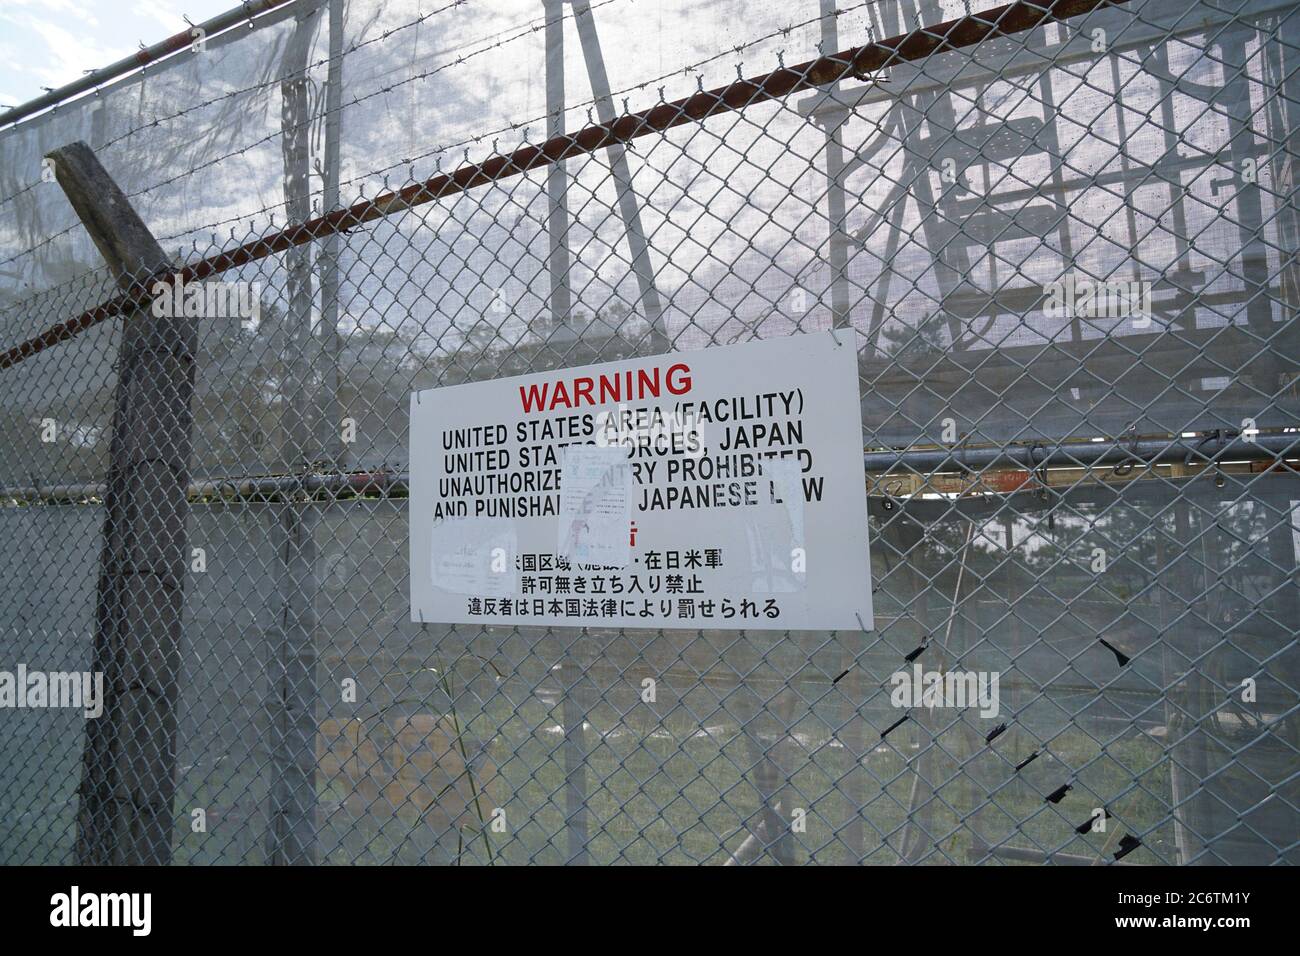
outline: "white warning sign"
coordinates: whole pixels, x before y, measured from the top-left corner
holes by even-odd
[[[872,629],[873,619],[857,364],[853,345],[828,333],[642,358],[413,393],[410,408],[410,567],[412,620],[429,622],[605,627],[775,629]]]

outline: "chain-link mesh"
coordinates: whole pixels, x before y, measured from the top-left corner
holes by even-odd
[[[1294,863],[1300,819],[1296,574],[1300,551],[1296,129],[1300,128],[1300,7],[1263,0],[1040,1],[993,8],[947,1],[640,3],[623,0],[444,5],[297,3],[150,71],[0,134],[0,306],[3,310],[0,682],[0,860],[45,863],[84,857],[88,801],[108,776],[148,807],[161,765],[172,787],[170,837],[152,858],[199,863],[921,863]],[[857,339],[876,628],[847,632],[472,626],[408,621],[407,397],[415,389],[827,329]],[[197,317],[183,568],[135,599],[181,617],[175,669],[159,636],[113,661],[107,700],[138,699],[139,760],[93,751],[82,710],[36,704],[20,674],[89,671],[104,663],[106,579],[124,572],[104,537],[125,333],[156,279],[108,274],[57,182],[41,181],[41,155],[80,138],[91,146],[187,279],[251,290],[251,318]],[[894,705],[890,675],[916,666],[999,675],[1002,710]],[[137,410],[137,426],[171,427],[175,408]]]

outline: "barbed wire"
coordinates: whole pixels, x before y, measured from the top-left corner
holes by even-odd
[[[157,117],[131,128],[100,145],[97,150],[107,150],[144,131],[151,131],[213,105],[265,89],[272,89],[299,75],[303,76],[339,61],[373,44],[385,42],[404,30],[420,25],[432,17],[471,2],[471,0],[453,0],[445,5],[397,26],[384,30],[381,34],[350,45],[336,57],[326,56],[309,63],[300,73],[296,71],[228,91],[212,98],[194,103],[167,116]],[[566,15],[562,11],[560,16],[548,19],[532,20],[516,34],[510,35],[509,29],[467,42],[471,46],[491,40],[499,41],[486,49],[491,50],[523,38],[549,24],[564,20]],[[39,186],[42,180],[38,179],[16,192],[0,199],[0,206]],[[591,6],[593,10],[613,3],[632,2],[636,0],[598,0]],[[329,110],[312,117],[307,123],[316,122],[328,115]],[[467,57],[462,57],[450,65],[460,65]],[[297,130],[300,124],[280,129]],[[164,182],[145,189],[156,188]],[[249,146],[261,145],[264,140]]]
[[[607,98],[612,100],[678,76],[699,73],[703,68],[800,29],[821,22],[825,17],[818,15],[780,27],[682,67],[675,68],[610,92],[608,96],[594,96],[565,107],[565,113],[585,109],[589,112]],[[550,116],[544,112],[522,121],[516,121],[491,130],[475,133],[452,143],[441,145],[384,167],[379,167],[340,182],[340,186],[362,183],[392,170],[410,166],[417,161],[472,145],[543,122]],[[135,199],[208,167],[270,142],[288,132],[312,126],[333,111],[325,110],[296,124],[284,126],[262,138],[168,179],[129,193],[128,198]],[[287,201],[282,200],[252,211],[180,232],[159,237],[159,242],[168,242],[218,227],[238,223],[287,206]],[[45,246],[77,229],[77,224],[72,224],[38,243],[0,261],[0,265],[6,265]],[[874,0],[861,0],[850,6],[836,9],[832,15],[837,18],[872,6]],[[403,81],[402,85],[463,63],[469,57],[459,57],[455,60]],[[393,87],[388,87],[340,105],[340,111],[364,100],[390,92]],[[520,39],[537,31],[542,26],[532,26],[511,38]],[[625,0],[597,0],[589,9],[620,2]],[[143,124],[136,131],[152,128],[156,123]],[[563,17],[540,21],[545,25]],[[493,46],[475,53],[490,52]]]
[[[672,103],[662,101],[655,107],[550,139],[539,147],[526,146],[508,155],[496,154],[447,174],[323,215],[183,267],[179,272],[184,281],[197,281],[336,232],[345,232],[396,212],[578,155],[589,154],[607,146],[623,144],[640,137],[805,90],[831,84],[847,76],[862,78],[896,63],[927,59],[932,55],[979,44],[991,36],[1013,35],[1050,20],[1113,5],[1124,0],[1051,0],[1046,6],[1017,2],[844,51],[748,79],[741,78],[724,87],[700,92]],[[121,295],[0,354],[0,368],[8,368],[47,347],[144,303],[146,280],[137,292]],[[789,33],[789,27],[771,34]]]

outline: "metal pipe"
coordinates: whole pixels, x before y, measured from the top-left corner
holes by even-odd
[[[671,344],[664,321],[662,305],[655,282],[655,274],[650,255],[650,244],[642,222],[640,211],[641,200],[636,193],[625,147],[617,145],[608,147],[610,171],[615,184],[618,206],[629,248],[632,270],[637,282],[642,313],[650,329],[650,348],[656,352],[670,351]],[[611,123],[616,119],[611,89],[592,11],[588,0],[572,0],[574,19],[586,63],[599,120],[603,123]]]
[[[901,465],[913,471],[930,472],[977,470],[994,466],[1032,469],[1047,467],[1091,467],[1131,463],[1148,465],[1178,461],[1188,464],[1205,464],[1213,462],[1272,460],[1284,455],[1300,458],[1300,434],[1262,434],[1249,441],[1236,436],[1214,437],[1213,433],[1189,438],[1057,442],[1052,444],[1040,441],[1025,444],[980,448],[949,447],[943,448],[872,451],[864,455],[865,471],[883,473]]]
[[[565,865],[587,865],[589,861],[588,795],[586,766],[587,752],[586,724],[588,696],[582,686],[583,670],[580,661],[579,639],[560,651],[560,680],[559,713],[563,736],[564,792],[566,847]],[[570,230],[567,169],[562,161],[551,164],[547,171],[549,307],[553,333],[569,327],[572,308]],[[543,0],[544,12],[545,74],[548,142],[564,138],[565,65],[563,5],[559,0]]]
[[[71,82],[0,114],[0,127],[18,122],[49,107],[58,105],[75,96],[190,47],[195,39],[190,30],[197,28],[208,38],[284,5],[295,0],[247,0],[241,5],[147,47],[106,67],[94,70]]]
[[[186,488],[190,500],[214,498],[255,498],[300,493],[339,495],[345,493],[360,495],[379,493],[406,493],[407,474],[403,472],[324,472],[300,476],[290,475],[274,475],[240,478],[209,478],[192,482]],[[7,501],[80,502],[102,498],[105,486],[101,483],[70,483],[61,485],[0,488],[0,503]]]
[[[967,859],[971,862],[981,862],[987,856],[1041,864],[1076,866],[1096,866],[1098,861],[1095,857],[1054,852],[1046,853],[1039,850],[1006,845],[991,847],[978,840],[967,852]],[[1135,865],[1122,861],[1110,861],[1109,865],[1127,867]]]
[[[342,405],[339,389],[341,374],[342,337],[339,331],[340,299],[340,238],[333,232],[323,240],[317,262],[319,273],[324,366],[323,371],[324,382],[321,391],[328,410],[323,417],[326,426],[334,431],[333,438],[321,452],[335,470],[347,470],[350,447],[342,438]],[[328,0],[328,62],[325,90],[324,161],[321,167],[323,209],[336,209],[340,204],[343,67],[344,0]]]
[[[827,86],[845,77],[861,77],[896,65],[975,45],[989,38],[1011,36],[1039,26],[1127,2],[1123,0],[1019,0],[1013,3],[861,46],[709,90],[567,134],[552,136],[540,146],[526,146],[389,193],[319,216],[185,267],[180,273],[183,282],[199,281],[338,232],[346,232],[398,212],[562,162],[566,159],[784,97],[796,92]],[[109,300],[0,354],[0,371],[106,320],[138,308],[148,302],[152,276],[141,277],[134,292]]]
[[[265,632],[268,648],[268,725],[265,731],[271,770],[265,843],[266,862],[272,866],[315,865],[319,859],[317,837],[319,804],[316,775],[316,703],[319,697],[317,594],[319,590],[316,528],[323,506],[313,495],[285,495],[270,515],[270,542],[278,559],[271,565],[275,614]],[[328,376],[312,374],[321,363],[320,339],[314,333],[311,247],[300,247],[286,254],[287,341],[280,357],[286,373],[283,424],[287,439],[287,457],[299,471],[326,457],[328,441],[323,439],[312,409],[320,407],[320,385]],[[301,221],[311,214],[310,128],[313,117],[306,67],[322,20],[323,4],[298,6],[280,59],[281,139],[285,209],[290,221]]]
[[[986,448],[949,448],[872,451],[863,454],[866,473],[885,474],[899,467],[921,472],[947,472],[1010,466],[1031,470],[1044,467],[1091,467],[1129,463],[1147,465],[1177,463],[1208,464],[1238,461],[1275,461],[1300,459],[1300,433],[1259,435],[1252,441],[1236,438],[1142,439],[1135,443],[1125,441],[1036,443]],[[246,499],[297,493],[336,496],[342,494],[400,497],[408,493],[409,473],[404,471],[337,471],[301,475],[276,475],[240,478],[208,478],[190,483],[186,489],[190,499],[223,498]],[[0,503],[18,501],[79,502],[103,497],[103,483],[77,483],[45,487],[23,486],[0,488]]]

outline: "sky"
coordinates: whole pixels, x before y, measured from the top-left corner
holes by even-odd
[[[197,24],[239,4],[235,0],[0,0],[0,104],[14,107],[44,93],[42,87],[58,87],[76,79],[85,71],[103,67],[136,51],[141,41],[148,46],[187,28],[182,14]]]

